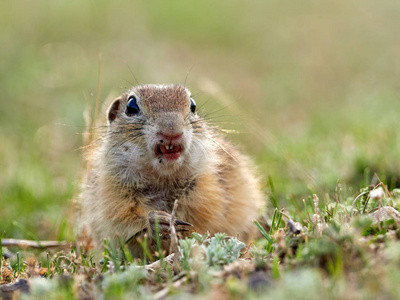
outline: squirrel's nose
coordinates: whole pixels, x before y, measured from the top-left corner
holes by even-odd
[[[158,135],[160,142],[161,143],[169,142],[170,143],[178,141],[183,135],[183,133],[174,134],[170,134],[160,133]]]

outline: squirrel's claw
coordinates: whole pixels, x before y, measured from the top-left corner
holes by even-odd
[[[158,232],[163,239],[168,239],[170,234],[170,227],[171,215],[166,212],[162,211],[150,211],[148,215],[149,227],[150,231],[153,235],[157,233]],[[178,219],[174,219],[174,225],[177,226],[176,231],[179,232],[189,231],[188,229],[184,228],[180,228],[180,226],[193,226],[192,224]]]
[[[181,220],[177,219],[175,219],[175,223],[174,221],[175,226],[183,225],[188,226],[193,226],[191,223],[185,222]]]

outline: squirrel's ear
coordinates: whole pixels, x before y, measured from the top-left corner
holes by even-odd
[[[116,118],[118,114],[118,110],[121,102],[121,99],[119,98],[117,98],[110,106],[107,113],[108,122],[109,124],[113,122]]]

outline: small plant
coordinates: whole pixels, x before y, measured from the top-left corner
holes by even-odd
[[[240,251],[247,245],[235,238],[229,237],[224,233],[218,233],[209,240],[208,244],[200,245],[206,256],[206,261],[209,266],[214,267],[220,267],[224,265],[228,264],[238,259],[240,255]]]
[[[257,220],[254,220],[254,224],[258,229],[267,242],[266,249],[269,253],[273,253],[275,241],[273,237],[274,233],[279,229],[282,221],[282,212],[281,212],[277,210],[279,209],[275,208],[270,228],[269,235],[266,231],[262,226]]]
[[[201,235],[197,233],[193,233],[191,237],[179,241],[180,257],[180,261],[184,269],[188,270],[189,267],[193,265],[194,259],[192,255],[193,249],[196,249],[196,260],[198,261],[200,256],[204,258],[204,262],[207,266],[212,267],[219,268],[224,265],[231,263],[239,258],[242,249],[243,249],[247,246],[237,238],[229,237],[224,233],[218,233],[211,238],[209,234]]]

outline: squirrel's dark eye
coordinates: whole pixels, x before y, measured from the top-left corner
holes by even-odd
[[[128,100],[127,106],[126,109],[126,113],[129,115],[134,115],[139,113],[140,111],[139,106],[138,106],[136,98],[133,96],[131,96]]]
[[[195,113],[196,109],[196,103],[193,98],[190,98],[190,109],[192,113]]]

